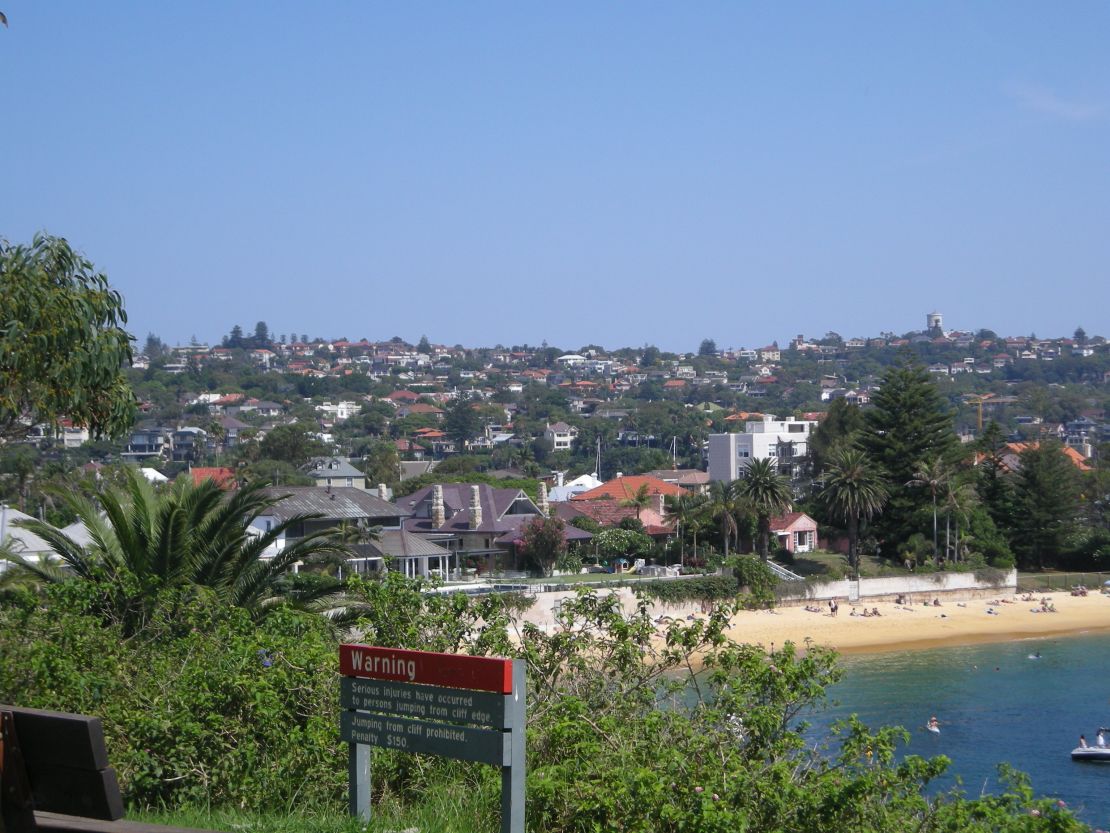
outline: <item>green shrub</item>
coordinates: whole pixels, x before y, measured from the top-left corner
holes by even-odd
[[[0,611],[0,651],[5,669],[0,678],[0,701],[101,716],[111,757],[127,799],[140,805],[229,804],[251,809],[339,806],[346,789],[340,763],[346,755],[337,738],[338,702],[336,640],[322,617],[286,609],[276,610],[262,622],[253,622],[245,611],[215,602],[208,593],[182,594],[161,608],[162,613],[137,636],[124,640],[117,626],[105,627],[79,582],[53,587],[46,596],[48,607],[30,603]]]
[[[667,603],[675,603],[732,600],[738,595],[738,587],[735,577],[727,575],[714,575],[680,579],[658,580],[642,582],[633,585],[632,590],[637,597]]]
[[[778,581],[766,563],[756,556],[742,556],[734,556],[729,563],[735,573],[737,582],[741,588],[748,588],[748,595],[745,600],[745,605],[749,607],[764,607],[770,605],[775,599],[775,591]]]

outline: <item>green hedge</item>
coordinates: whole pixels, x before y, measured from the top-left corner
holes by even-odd
[[[714,575],[693,578],[649,581],[633,585],[633,592],[641,598],[671,603],[730,600],[735,599],[738,593],[738,586],[735,577],[726,575],[722,576]]]

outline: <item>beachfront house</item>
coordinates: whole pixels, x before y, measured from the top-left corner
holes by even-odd
[[[817,534],[818,526],[816,522],[806,514],[801,512],[791,512],[779,517],[772,518],[770,522],[770,530],[776,541],[779,549],[784,549],[793,554],[814,551],[817,547]]]

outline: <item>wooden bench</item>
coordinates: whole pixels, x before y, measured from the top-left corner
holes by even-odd
[[[123,820],[124,807],[115,771],[109,764],[101,721],[97,717],[0,705],[0,815],[3,833],[195,833],[200,832]]]

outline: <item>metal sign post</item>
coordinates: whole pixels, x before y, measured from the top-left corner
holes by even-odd
[[[522,660],[464,656],[345,644],[340,646],[341,703],[340,737],[349,744],[349,804],[351,814],[370,818],[370,746],[375,746],[413,753],[429,754],[496,765],[502,768],[502,833],[524,833],[525,735],[525,666]]]

